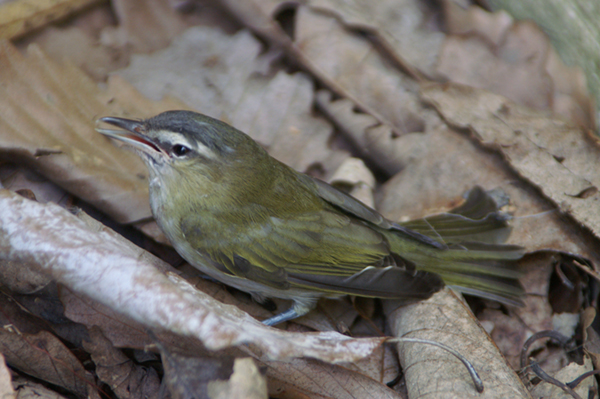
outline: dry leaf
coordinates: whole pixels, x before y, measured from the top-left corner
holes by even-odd
[[[81,397],[98,397],[95,388],[93,379],[73,353],[57,338],[46,331],[41,331],[35,335],[12,332],[3,328],[0,332],[0,352],[4,354],[8,363],[13,367],[25,373],[47,382],[57,385]]]
[[[111,44],[117,46],[130,46],[134,53],[148,53],[166,47],[174,37],[181,33],[187,26],[183,19],[176,13],[171,2],[164,0],[113,0],[112,5],[120,25],[116,28],[108,27],[104,29],[102,41],[106,44]]]
[[[254,2],[253,0],[237,1],[222,0],[223,4],[246,25],[275,45],[283,48],[319,80],[339,95],[352,101],[358,108],[376,118],[377,121],[397,133],[423,130],[423,122],[419,114],[420,109],[414,95],[415,82],[399,73],[386,59],[378,54],[373,44],[360,35],[345,30],[341,22],[328,11],[321,11],[305,6],[298,6],[295,11],[293,41],[275,21],[276,13],[290,3],[278,1]]]
[[[568,383],[576,379],[585,373],[593,370],[592,360],[587,356],[584,356],[584,365],[578,365],[574,361],[556,373],[549,373],[554,378],[564,383]],[[553,399],[568,399],[574,397],[564,391],[559,387],[542,381],[532,388],[531,395],[536,398]],[[597,392],[597,385],[596,380],[593,376],[589,376],[579,384],[574,390],[581,398],[588,398],[589,392]]]
[[[18,378],[14,380],[13,384],[17,393],[16,399],[66,399],[65,397],[60,395],[54,391],[47,388],[41,384],[26,380],[23,378]]]
[[[229,36],[214,29],[203,27],[193,27],[175,40],[171,46],[163,51],[147,56],[135,56],[128,68],[117,73],[149,97],[157,100],[166,95],[172,95],[182,100],[191,108],[229,123],[250,135],[268,150],[272,156],[301,171],[317,166],[327,174],[331,173],[347,155],[343,152],[328,150],[328,142],[333,130],[324,120],[312,117],[313,86],[310,80],[303,74],[290,75],[280,71],[273,76],[265,76],[272,60],[272,54],[260,55],[263,45],[246,31]]]
[[[16,394],[14,390],[13,391],[13,386],[11,380],[11,374],[6,364],[4,356],[0,352],[0,397],[4,399],[16,399]]]
[[[211,399],[267,399],[267,386],[266,381],[259,371],[254,361],[249,358],[235,359],[233,366],[233,372],[228,381],[221,381],[217,380],[208,382],[208,394]]]
[[[480,322],[486,326],[486,330],[500,350],[510,366],[516,369],[520,369],[520,354],[526,340],[533,334],[540,331],[549,330],[553,328],[552,322],[553,310],[548,302],[548,293],[550,277],[553,270],[551,254],[540,254],[527,257],[519,262],[519,269],[523,274],[520,279],[527,293],[523,299],[525,306],[521,308],[498,309],[490,308],[485,309],[477,315]],[[538,350],[544,347],[546,343],[539,339],[530,346],[531,351]]]
[[[52,22],[63,18],[79,10],[99,2],[99,0],[20,0],[16,1],[6,2],[0,6],[0,39],[9,39],[21,36],[33,30]]]
[[[102,45],[98,44],[94,37],[90,36],[81,28],[77,26],[64,27],[60,29],[52,26],[45,29],[37,36],[33,38],[33,42],[41,47],[46,54],[56,61],[63,62],[67,60],[79,67],[97,81],[103,81],[107,78],[108,73],[120,67],[123,67],[126,61],[121,53]]]
[[[311,359],[300,358],[289,362],[270,362],[267,372],[269,383],[269,394],[276,398],[300,398],[333,399],[379,398],[400,399],[402,396],[386,386],[360,373],[343,367],[339,365],[330,365]]]
[[[592,101],[587,93],[587,87],[583,71],[578,68],[570,68],[564,65],[552,47],[546,34],[531,21],[514,21],[504,12],[493,14],[474,6],[465,10],[451,1],[446,1],[446,16],[450,33],[445,42],[439,55],[438,72],[453,82],[486,89],[505,96],[519,104],[542,110],[549,110],[587,128],[595,128],[595,119]]]
[[[503,398],[528,398],[529,394],[516,374],[506,363],[497,348],[467,307],[450,289],[446,288],[429,299],[415,304],[398,308],[393,301],[386,301],[384,305],[389,318],[393,334],[398,337],[428,339],[444,344],[464,355],[474,366],[484,383],[485,396]],[[419,343],[398,343],[401,364],[406,376],[406,381],[409,397],[454,398],[480,398],[466,369],[460,361],[440,348]]]
[[[61,187],[105,212],[118,222],[127,223],[150,217],[145,165],[134,154],[117,148],[108,140],[95,132],[93,128],[96,118],[107,115],[145,117],[152,116],[162,110],[184,106],[172,100],[155,103],[147,100],[119,78],[109,80],[108,91],[101,91],[93,81],[79,70],[68,63],[62,65],[48,58],[35,46],[29,47],[26,58],[7,42],[0,43],[0,146],[2,153],[32,167]]]
[[[487,0],[488,4],[494,9],[505,8],[517,19],[526,19],[535,21],[550,37],[561,58],[569,65],[577,65],[585,70],[590,90],[596,101],[596,116],[600,103],[600,76],[598,72],[599,42],[599,33],[597,21],[600,14],[599,2],[584,0],[571,1],[553,0],[533,0],[521,1]],[[558,86],[563,84],[559,78],[555,82]]]
[[[405,165],[402,158],[403,150],[402,143],[389,127],[381,124],[372,116],[364,113],[356,112],[354,103],[347,99],[332,100],[332,93],[326,90],[320,90],[316,95],[316,102],[322,112],[335,122],[341,129],[362,155],[390,175],[398,173]]]
[[[488,190],[502,190],[511,200],[509,210],[515,216],[511,221],[513,228],[508,242],[525,246],[530,251],[547,249],[574,254],[586,258],[594,264],[600,264],[600,259],[588,234],[562,217],[558,211],[545,200],[540,198],[537,190],[521,180],[508,166],[502,157],[473,143],[466,134],[440,126],[421,134],[411,134],[397,138],[403,149],[402,155],[405,168],[385,184],[379,194],[378,202],[379,210],[391,220],[406,220],[449,210],[461,202],[463,194],[477,184]],[[475,112],[486,105],[474,99],[469,105],[449,95],[456,106],[457,115]],[[499,121],[500,128],[488,129],[485,134],[499,134],[508,128]],[[582,151],[592,151],[586,144],[581,143]],[[546,132],[542,128],[537,134],[541,138]],[[572,150],[575,155],[579,147],[575,146]],[[438,94],[443,97],[443,86]],[[476,89],[463,88],[469,92]],[[498,120],[490,116],[491,121]]]
[[[408,0],[390,0],[373,2],[368,0],[311,0],[307,2],[312,8],[324,11],[341,19],[346,27],[367,31],[375,36],[386,44],[386,50],[402,61],[402,66],[409,70],[415,68],[427,75],[435,76],[435,65],[444,36],[442,32],[433,28],[431,21],[435,19],[434,9],[423,2]]]
[[[593,211],[600,200],[600,175],[595,166],[600,156],[598,140],[582,130],[570,126],[559,120],[550,119],[543,115],[511,103],[501,96],[484,91],[457,85],[431,85],[423,88],[422,94],[425,100],[433,105],[450,125],[463,129],[470,129],[483,144],[499,150],[517,172],[534,185],[563,212],[569,215],[593,232],[596,237],[600,237],[600,214]]]
[[[90,354],[95,365],[95,373],[101,381],[107,384],[119,399],[159,399],[159,394],[160,380],[155,369],[138,365],[128,358],[119,350],[114,347],[109,340],[104,337],[100,329],[96,327],[89,330],[89,341],[83,341],[83,348]]]
[[[234,306],[226,305],[199,291],[179,276],[171,273],[166,275],[142,257],[131,246],[104,231],[93,231],[85,222],[57,206],[50,204],[43,205],[20,197],[5,190],[0,190],[0,209],[4,210],[0,215],[0,249],[8,259],[35,262],[58,281],[76,292],[84,294],[140,323],[153,328],[165,329],[185,337],[199,338],[207,348],[213,350],[250,343],[267,359],[287,359],[300,356],[307,356],[331,362],[352,361],[366,356],[382,343],[381,339],[353,339],[333,332],[312,334],[288,333],[267,327]]]

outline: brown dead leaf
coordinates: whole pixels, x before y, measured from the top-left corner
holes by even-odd
[[[17,1],[5,2],[0,6],[0,39],[9,39],[24,35],[29,32],[49,23],[63,18],[79,10],[99,2],[101,0],[21,0]]]
[[[117,73],[150,98],[159,99],[166,95],[174,96],[182,100],[191,108],[229,123],[250,135],[268,150],[272,156],[301,171],[305,171],[317,165],[326,175],[331,173],[347,155],[344,151],[330,151],[328,144],[333,129],[323,120],[312,116],[313,84],[304,74],[289,75],[281,71],[272,76],[266,76],[273,58],[273,54],[260,55],[263,46],[245,30],[230,36],[213,29],[204,27],[195,27],[189,29],[166,50],[147,56],[134,56],[130,67]]]
[[[497,348],[467,307],[450,289],[446,288],[425,301],[398,308],[393,301],[385,301],[384,306],[389,318],[393,334],[398,337],[429,339],[449,346],[465,356],[473,364],[483,381],[486,396],[502,398],[528,398],[529,394],[516,374],[503,359]],[[480,394],[476,390],[466,369],[459,360],[440,348],[418,343],[400,343],[398,347],[402,367],[405,372],[407,389],[410,397],[479,398]]]
[[[598,140],[586,132],[555,119],[550,119],[542,114],[511,103],[501,96],[484,91],[457,85],[432,85],[423,88],[423,96],[426,101],[432,104],[449,124],[458,128],[471,130],[484,145],[499,150],[517,172],[535,186],[563,212],[569,215],[591,231],[596,237],[600,237],[600,214],[595,211],[600,200],[600,175],[596,166],[600,155]]]
[[[338,87],[343,87],[347,98],[358,99],[368,106],[371,115],[381,116],[386,125],[391,126],[401,132],[423,131],[423,122],[420,114],[421,108],[414,94],[416,90],[415,82],[401,74],[378,54],[368,40],[350,33],[333,17],[319,13],[305,7],[299,7],[296,16],[295,42],[305,58],[309,60],[320,73],[324,75]]]
[[[136,53],[148,53],[166,47],[174,37],[181,33],[187,26],[183,19],[176,13],[171,2],[164,0],[115,0],[111,3],[119,23],[117,28],[108,27],[103,30],[103,43],[112,44],[117,47],[128,46]]]
[[[560,215],[556,208],[540,197],[538,191],[521,180],[507,165],[501,156],[481,148],[471,141],[465,134],[441,126],[421,134],[409,134],[398,139],[403,148],[402,157],[406,167],[383,186],[378,199],[379,210],[386,216],[393,220],[407,220],[447,211],[462,201],[462,195],[476,184],[488,190],[498,189],[507,194],[511,201],[509,210],[514,216],[511,222],[513,228],[508,242],[524,246],[530,251],[547,249],[580,255],[595,264],[600,264],[600,258],[589,235]],[[467,104],[461,103],[459,111],[468,113]],[[474,102],[477,109],[484,103]],[[494,129],[487,132],[491,134],[498,131]]]
[[[56,205],[36,203],[18,196],[6,190],[0,190],[0,208],[4,210],[0,215],[0,251],[4,252],[9,260],[35,262],[58,281],[74,291],[89,297],[148,327],[168,330],[185,337],[197,338],[211,351],[251,342],[263,358],[282,359],[306,356],[332,362],[353,361],[368,355],[381,344],[382,339],[354,339],[332,332],[308,334],[288,333],[265,326],[236,307],[221,303],[195,288],[179,276],[172,273],[165,274],[139,255],[139,251],[108,233],[91,229],[85,222]]]
[[[6,364],[4,356],[0,352],[0,397],[7,399],[12,399],[16,398],[16,394],[13,388],[11,380],[11,374]]]
[[[589,129],[595,129],[595,116],[593,102],[588,93],[585,76],[581,68],[571,68],[564,65],[552,47],[546,34],[532,21],[514,21],[506,12],[490,13],[474,6],[465,10],[451,1],[445,1],[449,34],[439,54],[438,72],[453,82],[486,89],[505,96],[519,104],[542,110],[549,110]]]
[[[226,382],[230,378],[233,373],[235,358],[230,356],[208,357],[192,357],[189,353],[181,354],[170,350],[157,341],[156,345],[160,352],[165,372],[164,381],[171,395],[175,399],[185,399],[195,397],[208,397],[209,383],[216,381]]]
[[[100,329],[96,327],[89,330],[89,341],[83,341],[83,348],[90,354],[95,365],[95,372],[99,379],[110,387],[119,399],[155,399],[159,398],[159,394],[160,380],[156,372],[153,368],[136,365],[132,360],[128,358],[119,350],[114,347],[109,340],[104,337]]]
[[[44,385],[27,380],[23,378],[15,378],[13,384],[17,394],[15,399],[66,399],[65,397],[60,395],[54,391],[47,388]]]
[[[552,321],[553,311],[548,302],[548,290],[552,266],[551,254],[540,254],[527,257],[519,263],[519,269],[523,274],[520,279],[526,290],[526,295],[523,299],[525,306],[521,308],[514,307],[507,310],[500,309],[486,308],[477,316],[500,350],[510,366],[515,369],[520,369],[520,354],[526,340],[533,334],[540,331],[553,329]],[[531,345],[530,351],[538,350],[544,347],[545,342],[538,340]]]
[[[223,4],[247,26],[276,46],[284,48],[288,53],[317,79],[339,95],[352,101],[358,108],[374,117],[379,124],[383,124],[396,133],[402,132],[421,131],[423,127],[419,106],[414,95],[415,82],[399,73],[384,57],[380,56],[372,43],[360,35],[346,30],[340,21],[328,10],[322,11],[301,4],[295,10],[293,40],[284,31],[274,19],[277,13],[291,3],[278,1],[257,2],[253,0],[241,1],[222,0]]]
[[[8,363],[13,367],[25,373],[47,382],[60,386],[80,397],[98,397],[93,379],[73,353],[57,338],[47,331],[41,331],[36,334],[21,334],[4,329],[0,329],[0,352],[4,354]]]
[[[308,5],[312,8],[321,10],[342,20],[346,27],[367,31],[376,36],[378,40],[384,42],[387,50],[398,59],[400,59],[403,67],[409,70],[415,68],[429,76],[435,76],[435,65],[441,45],[444,39],[444,34],[433,27],[431,21],[435,20],[434,9],[421,2],[404,0],[396,1],[390,0],[373,2],[368,0],[309,0]]]
[[[563,383],[568,383],[576,379],[585,373],[593,370],[592,360],[587,356],[585,356],[583,365],[578,365],[574,361],[556,373],[549,373],[552,377]],[[531,395],[536,398],[553,399],[572,398],[573,396],[566,393],[559,387],[542,381],[531,390]],[[589,376],[577,386],[574,390],[581,398],[588,398],[591,392],[597,392],[597,384],[596,380],[593,376]]]
[[[105,46],[98,44],[94,37],[89,36],[83,29],[77,26],[71,26],[62,28],[50,27],[46,28],[37,36],[33,38],[33,41],[42,48],[44,52],[57,62],[64,62],[67,60],[80,68],[92,77],[95,81],[104,81],[109,73],[119,67],[123,67],[126,61],[121,54]]]
[[[390,175],[394,175],[405,166],[403,156],[403,144],[389,127],[381,124],[373,116],[363,113],[356,112],[354,103],[347,99],[332,100],[332,93],[326,90],[320,90],[316,95],[316,103],[319,107],[345,134],[347,138],[351,141],[361,154]]]
[[[35,46],[29,47],[26,58],[7,42],[2,42],[0,48],[0,149],[8,158],[24,162],[61,187],[100,209],[122,224],[150,217],[145,166],[135,155],[114,147],[112,143],[93,130],[94,122],[97,117],[109,115],[122,116],[149,117],[163,110],[182,107],[181,103],[171,100],[155,103],[147,100],[124,82],[117,79],[110,79],[107,92],[99,90],[94,82],[79,70],[68,63],[60,64],[50,59]]]
[[[276,398],[300,398],[331,399],[382,398],[399,399],[403,397],[380,382],[374,380],[365,375],[338,365],[331,365],[312,359],[301,358],[288,362],[272,362],[268,363],[267,376],[269,383],[269,394]]]

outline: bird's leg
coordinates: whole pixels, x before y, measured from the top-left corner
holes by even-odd
[[[301,316],[296,311],[294,307],[291,307],[291,308],[287,310],[268,319],[262,321],[262,323],[268,326],[272,326],[291,320]]]
[[[303,298],[299,300],[298,299],[294,300],[294,305],[289,309],[266,320],[262,321],[262,323],[268,326],[272,326],[288,321],[292,320],[305,315],[315,308],[317,302],[319,297],[311,297],[309,298]]]

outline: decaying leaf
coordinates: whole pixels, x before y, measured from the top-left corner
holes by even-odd
[[[112,31],[106,29],[103,33],[105,42],[112,41],[115,45],[130,46],[134,52],[141,53],[149,52],[163,48],[168,45],[173,38],[185,29],[187,25],[177,13],[170,2],[162,0],[113,0],[112,5],[120,25]]]
[[[593,370],[592,360],[587,356],[585,356],[583,365],[578,365],[574,361],[559,371],[550,376],[563,383],[568,383],[573,381],[585,373]],[[536,398],[550,398],[548,399],[570,398],[574,396],[567,394],[561,387],[542,381],[531,390],[531,395]],[[587,398],[590,392],[597,392],[597,384],[594,376],[589,376],[577,386],[574,390],[581,398]]]
[[[27,56],[22,56],[9,42],[1,42],[0,50],[0,150],[6,158],[24,162],[61,187],[95,206],[123,224],[150,217],[145,167],[135,155],[117,148],[108,140],[94,131],[95,118],[108,115],[142,117],[152,116],[162,110],[185,107],[175,100],[166,100],[160,103],[149,101],[120,79],[111,79],[107,91],[101,91],[91,79],[69,63],[60,64],[50,59],[34,45],[28,48]]]
[[[439,55],[438,72],[453,82],[486,89],[505,96],[517,103],[541,110],[549,110],[589,129],[595,128],[595,116],[593,102],[588,95],[585,76],[580,68],[570,68],[564,65],[552,47],[546,34],[532,21],[514,21],[504,12],[492,14],[474,6],[465,10],[451,1],[446,1],[446,15],[450,35],[446,39]]]
[[[75,356],[58,338],[46,331],[41,331],[36,334],[21,334],[3,328],[0,332],[0,351],[5,355],[7,362],[20,371],[63,388],[81,397],[91,396],[97,397],[93,380],[90,374],[86,371],[81,363]]]
[[[333,100],[332,93],[326,90],[320,90],[316,95],[316,102],[320,109],[341,129],[362,155],[391,176],[402,170],[405,165],[403,157],[403,143],[390,127],[379,123],[373,116],[355,111],[355,103],[345,98]]]
[[[307,356],[334,363],[352,361],[366,356],[382,343],[382,339],[354,339],[332,332],[310,334],[288,333],[267,327],[236,307],[221,303],[195,288],[177,274],[165,274],[139,255],[139,251],[131,248],[132,244],[106,232],[92,229],[82,220],[55,205],[35,203],[2,189],[0,193],[0,206],[5,212],[0,213],[0,250],[8,259],[35,262],[58,281],[74,291],[89,297],[148,327],[165,329],[180,335],[199,339],[208,349],[215,350],[250,342],[264,358],[279,359]],[[162,263],[157,259],[152,263]]]
[[[346,27],[367,31],[385,43],[386,49],[397,59],[402,61],[401,66],[409,71],[415,69],[429,76],[435,76],[435,65],[444,36],[442,32],[433,28],[431,21],[435,19],[435,12],[426,3],[407,0],[390,0],[374,2],[367,0],[340,1],[336,0],[309,0],[308,5],[312,8],[324,11],[341,19]]]
[[[511,103],[501,96],[484,91],[458,85],[431,85],[423,88],[422,94],[425,100],[433,105],[450,125],[463,129],[468,129],[485,145],[499,150],[517,172],[532,183],[563,212],[568,214],[592,232],[596,237],[600,237],[600,213],[595,212],[600,202],[600,174],[594,166],[600,157],[600,147],[597,140],[588,133],[559,120],[551,119],[544,115]]]
[[[120,399],[159,399],[159,393],[160,379],[155,369],[138,365],[113,346],[110,341],[105,338],[99,328],[96,327],[89,330],[89,341],[83,341],[83,348],[90,354],[95,365],[95,373],[101,381],[107,384]]]
[[[9,399],[10,398],[15,398],[16,395],[11,382],[11,375],[9,370],[5,362],[4,356],[0,352],[0,397]]]
[[[262,45],[245,30],[230,36],[216,30],[203,27],[195,27],[188,30],[167,49],[148,56],[134,56],[130,67],[117,73],[149,97],[157,100],[168,94],[179,98],[194,110],[225,121],[250,135],[268,150],[272,156],[301,171],[306,171],[317,164],[324,174],[331,174],[347,155],[341,151],[333,151],[328,148],[328,142],[333,130],[324,120],[312,117],[313,85],[305,75],[299,73],[292,75],[281,72],[267,77],[272,59],[272,54],[260,55]]]
[[[50,389],[39,383],[34,382],[27,380],[23,378],[18,378],[14,380],[13,384],[17,393],[16,399],[66,399],[65,396],[60,395],[54,391]]]
[[[561,0],[532,0],[524,1],[488,0],[487,4],[495,10],[502,8],[507,10],[517,19],[535,21],[551,38],[556,50],[567,65],[577,65],[585,70],[589,89],[596,101],[596,116],[600,103],[600,76],[598,66],[599,60],[600,36],[597,21],[600,14],[600,4],[594,1],[580,0],[565,2]],[[556,84],[561,84],[560,80],[556,80]]]
[[[20,0],[18,1],[4,2],[0,7],[0,39],[8,39],[20,36],[47,24],[60,19],[92,4],[100,2],[99,0]]]
[[[548,287],[553,267],[550,254],[538,254],[540,255],[529,256],[519,262],[519,269],[523,274],[520,280],[526,290],[527,294],[523,299],[525,306],[521,308],[512,308],[508,310],[500,308],[487,308],[476,315],[504,356],[509,365],[516,370],[520,368],[520,359],[521,351],[526,340],[533,334],[540,331],[553,329],[552,322],[553,310],[548,302]],[[530,352],[543,347],[545,343],[541,341],[535,341],[530,348]]]
[[[269,383],[269,394],[274,397],[306,397],[320,399],[329,399],[333,398],[344,399],[354,399],[360,397],[367,397],[393,399],[399,399],[403,397],[380,382],[370,378],[364,374],[345,368],[340,365],[331,365],[311,359],[296,359],[290,362],[271,362],[267,371],[267,376]]]
[[[208,393],[211,398],[220,399],[238,398],[241,399],[267,399],[267,388],[266,381],[260,373],[253,360],[249,358],[239,358],[234,360],[233,369],[233,373],[228,381],[211,381],[208,385]]]
[[[449,289],[445,289],[425,301],[398,308],[391,300],[384,303],[393,333],[397,337],[429,339],[444,344],[461,353],[473,364],[483,381],[486,394],[492,397],[519,398],[528,398],[529,394],[514,371],[506,364],[495,345],[479,324],[465,304]],[[466,369],[459,360],[437,347],[416,343],[398,343],[401,364],[406,376],[409,397],[445,397],[480,398]]]

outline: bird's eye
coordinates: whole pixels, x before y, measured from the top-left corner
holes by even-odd
[[[187,147],[179,144],[172,146],[172,153],[177,156],[180,157],[184,156],[190,152],[191,150]]]

